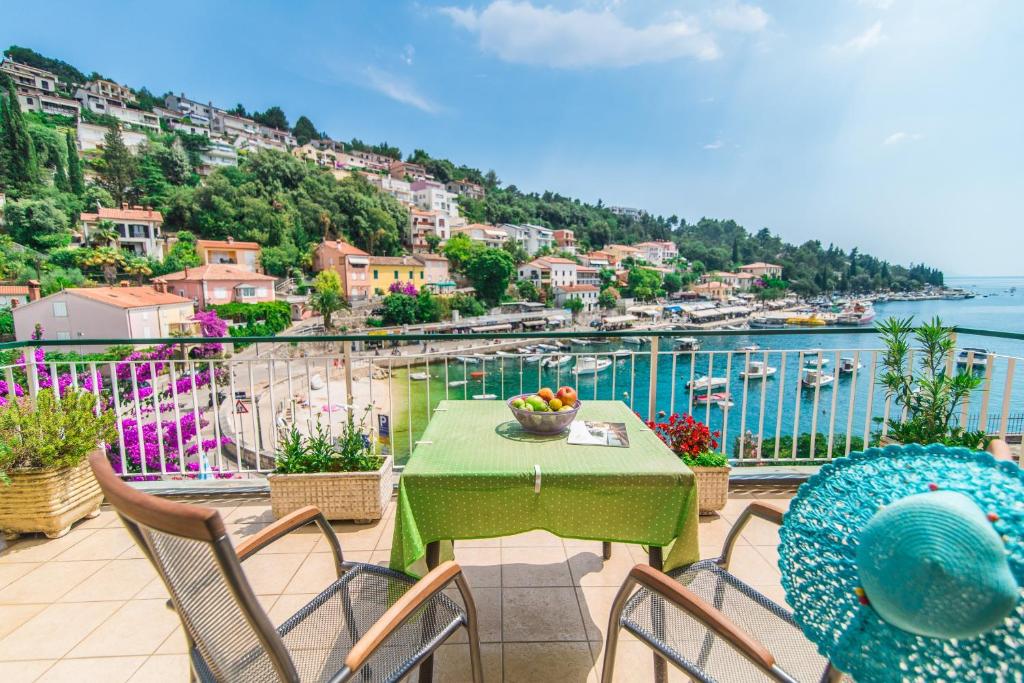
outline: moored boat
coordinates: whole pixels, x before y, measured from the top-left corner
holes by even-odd
[[[777,368],[768,365],[762,361],[751,360],[743,371],[740,372],[740,376],[749,379],[760,379],[769,377],[773,375],[777,372]]]
[[[546,367],[555,367],[569,363],[572,359],[572,356],[567,354],[548,358],[542,363]]]
[[[605,370],[611,366],[612,362],[606,359],[599,359],[592,356],[584,356],[578,359],[576,366],[570,371],[576,375],[596,374]]]
[[[834,375],[823,371],[819,371],[814,368],[805,368],[803,370],[803,374],[801,381],[805,387],[822,387],[827,386],[833,383],[835,379]]]
[[[728,382],[727,378],[721,377],[715,377],[701,376],[688,382],[685,388],[698,390],[703,389],[709,389],[717,387],[726,386]]]
[[[977,347],[963,347],[957,356],[957,366],[966,366],[970,365],[973,368],[986,368],[988,361],[989,350]]]

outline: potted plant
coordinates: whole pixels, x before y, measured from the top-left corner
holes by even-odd
[[[889,419],[885,436],[880,437],[881,444],[897,443],[942,444],[951,446],[984,447],[985,435],[983,431],[968,431],[957,423],[959,408],[972,392],[980,386],[982,379],[969,369],[949,373],[948,368],[955,367],[955,342],[952,328],[946,327],[938,317],[914,330],[911,318],[889,318],[876,327],[885,346],[882,362],[883,373],[880,379],[888,397],[900,408],[902,419]],[[912,354],[911,337],[920,348]]]
[[[694,419],[692,415],[672,413],[665,422],[648,421],[647,425],[695,473],[697,484],[700,514],[704,515],[713,513],[724,508],[728,498],[729,466],[725,455],[717,452],[719,432],[711,432],[708,426]]]
[[[68,391],[59,398],[53,389],[42,389],[34,397],[10,398],[0,409],[0,507],[0,527],[7,538],[16,538],[19,534],[41,532],[51,539],[67,534],[74,521],[98,515],[103,496],[89,466],[87,456],[101,444],[114,440],[114,414],[110,411],[96,411],[98,397],[85,391]]]
[[[277,452],[275,472],[268,475],[273,515],[280,517],[307,505],[316,505],[329,520],[350,520],[367,523],[381,518],[392,493],[392,457],[373,454],[365,435],[365,415],[358,425],[350,415],[337,439],[332,439],[329,429],[317,421],[306,437],[293,426]]]

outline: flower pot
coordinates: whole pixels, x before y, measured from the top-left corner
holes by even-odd
[[[724,508],[728,499],[729,467],[712,467],[690,466],[696,477],[699,506],[699,514],[704,515],[712,514]]]
[[[74,523],[84,518],[97,517],[104,496],[85,458],[77,465],[59,469],[34,468],[13,470],[9,474],[11,482],[7,487],[0,483],[0,527],[7,538],[14,538],[23,533],[43,533],[49,538],[57,538],[66,534]]]
[[[353,472],[290,474],[272,473],[267,476],[270,489],[272,513],[278,518],[308,505],[314,505],[330,520],[349,520],[366,523],[381,519],[392,493],[392,457],[388,455],[378,470],[366,472]]]

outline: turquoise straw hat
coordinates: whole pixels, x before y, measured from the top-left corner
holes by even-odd
[[[1013,463],[998,461],[987,453],[938,445],[908,445],[869,449],[832,462],[801,486],[787,513],[780,533],[779,564],[787,599],[804,634],[837,667],[861,683],[902,680],[1024,681],[1024,472]]]

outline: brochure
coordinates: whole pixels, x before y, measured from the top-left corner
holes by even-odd
[[[592,445],[622,447],[629,447],[629,441],[625,424],[616,422],[580,421],[571,422],[567,443],[574,445]]]

